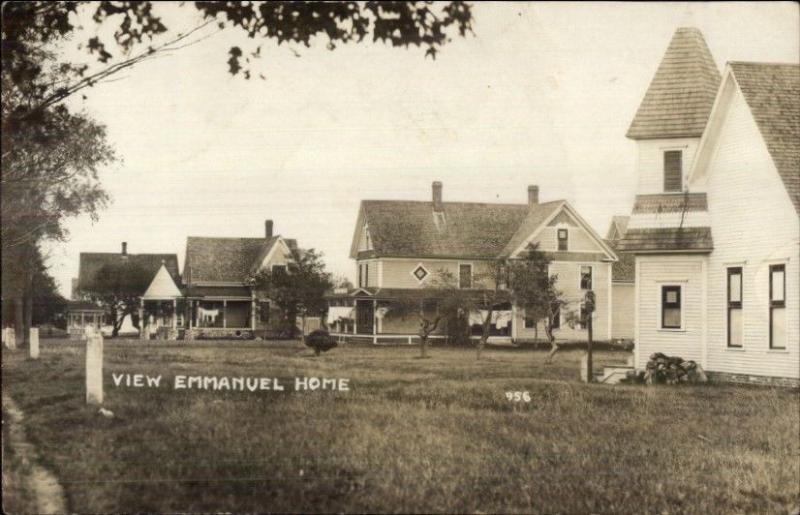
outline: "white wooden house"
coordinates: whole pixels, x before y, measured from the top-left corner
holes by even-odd
[[[728,380],[797,384],[800,379],[800,154],[800,68],[797,64],[729,63],[720,77],[700,30],[683,27],[676,32],[635,117],[627,136],[637,142],[639,183],[634,207],[624,236],[617,248],[635,254],[636,366],[643,369],[651,353],[661,352],[695,360],[713,375]]]

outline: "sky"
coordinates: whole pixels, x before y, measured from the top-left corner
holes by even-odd
[[[262,237],[266,218],[274,220],[276,234],[297,239],[301,247],[322,250],[330,272],[354,278],[355,266],[348,254],[361,199],[430,200],[431,181],[442,180],[444,201],[525,203],[529,184],[539,185],[541,201],[565,199],[603,236],[613,215],[630,213],[635,191],[635,144],[624,135],[676,28],[690,25],[701,29],[720,71],[728,61],[800,62],[800,17],[795,3],[503,3],[474,5],[474,35],[454,38],[434,60],[424,57],[424,49],[398,49],[370,42],[327,50],[322,39],[310,48],[265,43],[258,69],[267,79],[247,81],[227,74],[227,52],[231,45],[248,43],[231,31],[211,31],[208,38],[168,56],[142,63],[69,103],[106,125],[108,138],[122,160],[100,171],[100,180],[113,199],[95,223],[86,215],[68,221],[69,241],[48,245],[49,263],[64,295],[70,295],[70,278],[78,276],[79,252],[118,252],[124,240],[130,253],[177,253],[182,268],[187,236]],[[171,29],[187,31],[199,22],[192,8],[172,4],[157,6]]]

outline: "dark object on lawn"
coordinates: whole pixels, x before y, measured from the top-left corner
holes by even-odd
[[[661,383],[674,384],[681,382],[703,383],[707,382],[707,378],[701,367],[693,361],[687,361],[682,358],[667,356],[661,353],[655,353],[651,355],[646,367],[644,379],[647,384]]]
[[[310,333],[305,339],[305,345],[313,349],[314,349],[315,355],[319,356],[321,352],[325,352],[337,346],[335,338],[331,337],[327,331],[319,329]]]

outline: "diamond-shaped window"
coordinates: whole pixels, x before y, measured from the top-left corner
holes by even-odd
[[[429,273],[422,265],[418,265],[413,272],[413,274],[417,279],[417,280],[421,282],[422,281],[426,278]]]

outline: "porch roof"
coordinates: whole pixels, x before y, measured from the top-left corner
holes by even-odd
[[[435,290],[422,288],[414,289],[392,288],[372,288],[358,288],[347,294],[347,297],[362,300],[418,300],[429,299],[434,300],[441,297],[441,293]],[[489,293],[489,290],[484,290],[475,289],[462,291],[475,300],[480,300],[484,295]],[[499,297],[502,302],[509,302],[511,299],[509,292],[505,291],[500,291]],[[335,298],[342,298],[340,295]]]

